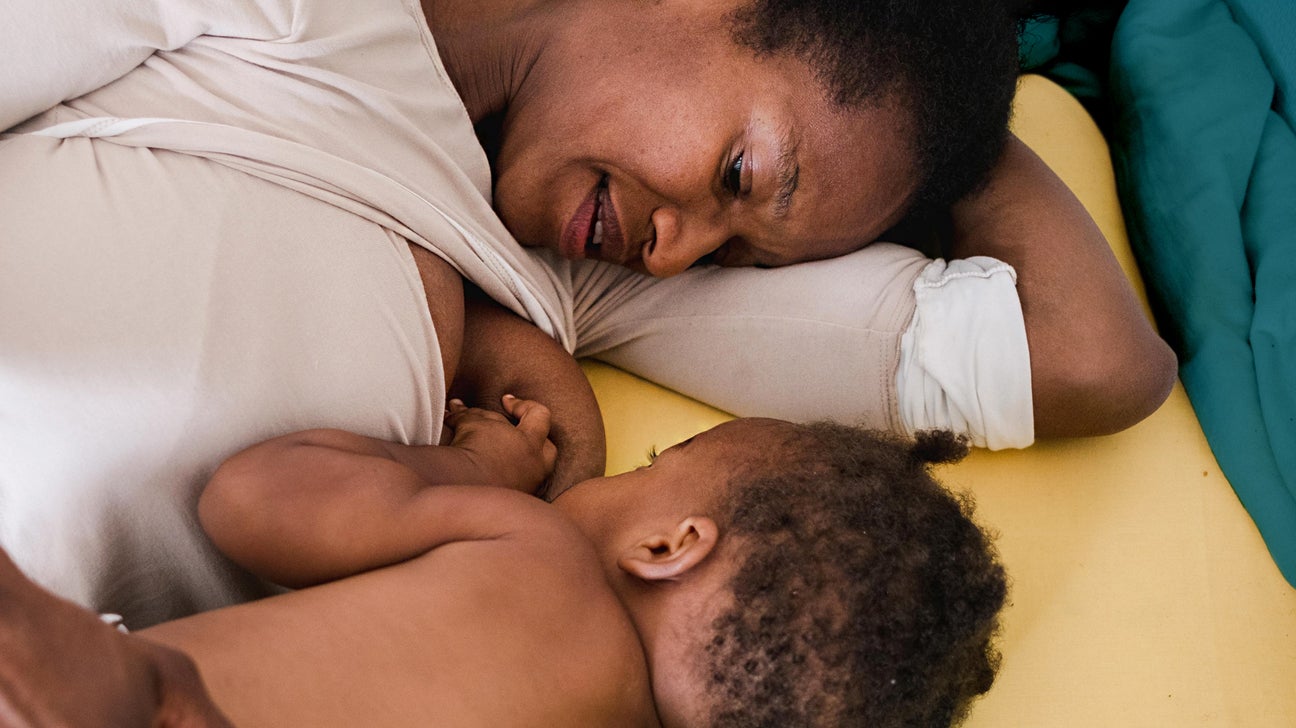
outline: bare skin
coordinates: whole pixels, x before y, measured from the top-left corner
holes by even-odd
[[[215,478],[200,511],[209,531],[243,565],[287,583],[329,582],[277,597],[200,615],[145,630],[142,636],[185,652],[196,662],[213,697],[236,725],[655,726],[646,665],[632,625],[599,573],[594,551],[575,528],[542,501],[507,488],[434,483],[375,449],[365,439],[338,432],[320,432],[241,456]],[[454,456],[478,424],[512,428],[507,422],[485,420],[485,412],[459,410],[456,445],[436,450]],[[538,464],[547,429],[535,418],[536,408],[517,425],[537,447],[528,459]],[[478,478],[473,466],[453,457],[440,475],[468,484]],[[267,493],[257,483],[293,472],[285,492]]]
[[[552,463],[545,408],[527,400],[504,402],[517,424],[493,412],[454,405],[447,421],[455,430],[455,444],[410,454],[410,448],[338,431],[307,431],[254,446],[224,464],[204,492],[200,509],[204,526],[231,557],[265,576],[304,587],[299,591],[195,616],[125,635],[25,580],[7,560],[0,561],[6,600],[17,614],[5,624],[31,626],[50,640],[72,639],[79,649],[23,650],[4,661],[26,673],[0,672],[0,716],[16,724],[202,726],[240,725],[689,726],[704,724],[709,706],[696,670],[715,615],[730,604],[727,584],[743,546],[724,539],[716,518],[735,462],[771,457],[786,440],[786,422],[744,419],[724,424],[662,453],[652,464],[622,475],[584,481],[549,504],[524,493]],[[14,684],[45,685],[39,697],[13,690]],[[46,617],[64,629],[54,632],[29,623]],[[97,676],[59,680],[87,668]],[[56,658],[77,655],[65,666]]]
[[[208,695],[191,660],[181,652],[137,637],[125,635],[103,623],[96,615],[48,592],[26,578],[0,548],[0,674],[0,725],[17,728],[32,726],[165,726],[169,728],[226,728],[230,724]]]
[[[517,492],[526,480],[503,463],[543,463],[548,411],[530,401],[508,400],[516,426],[494,413],[456,406],[449,414],[456,441],[437,450],[446,467],[417,470],[404,464],[400,447],[337,431],[309,431],[255,446],[223,465],[202,497],[202,524],[224,552],[258,574],[310,588],[149,628],[141,636],[184,652],[196,662],[216,702],[237,725],[685,726],[703,722],[707,705],[692,670],[714,610],[723,605],[732,552],[716,549],[721,535],[714,516],[734,460],[768,452],[786,423],[748,419],[729,423],[663,453],[652,465],[624,475],[585,481],[548,504]],[[494,466],[467,466],[455,451],[469,445],[493,453]],[[493,480],[512,488],[483,486]]]

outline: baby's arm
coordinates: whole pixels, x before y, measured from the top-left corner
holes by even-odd
[[[1011,264],[1018,273],[1018,289],[1030,352],[1036,436],[1104,435],[1130,426],[1152,413],[1165,399],[1175,379],[1175,356],[1152,328],[1101,232],[1069,189],[1028,147],[1013,137],[985,189],[954,206],[953,256],[989,255]]]
[[[549,411],[535,402],[507,398],[504,408],[518,420],[516,427],[503,415],[453,403],[446,423],[455,429],[454,441],[448,446],[408,447],[336,430],[313,430],[280,437],[252,447],[230,458],[216,471],[199,500],[199,519],[214,544],[235,562],[259,576],[284,586],[303,587],[400,562],[447,543],[499,537],[507,520],[500,515],[518,509],[518,501],[539,501],[516,491],[530,492],[537,488],[554,465],[554,445],[548,441]]]

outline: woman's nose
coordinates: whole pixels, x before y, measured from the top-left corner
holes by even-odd
[[[642,256],[644,265],[648,272],[655,277],[669,277],[683,272],[703,257],[716,251],[728,237],[718,221],[702,219],[696,216],[688,219],[676,207],[664,206],[652,212],[651,219],[655,233],[653,242],[644,248]]]

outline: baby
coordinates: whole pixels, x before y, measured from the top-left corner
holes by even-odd
[[[532,496],[554,464],[547,409],[533,401],[504,397],[506,416],[452,402],[446,418],[454,439],[446,446],[406,447],[334,430],[307,431],[265,442],[234,456],[217,471],[198,504],[202,524],[221,551],[253,573],[296,591],[163,624],[138,633],[190,655],[215,701],[236,725],[673,726],[946,725],[960,720],[972,699],[989,688],[998,662],[991,643],[1007,587],[987,536],[969,519],[971,506],[938,486],[926,466],[960,457],[964,446],[947,433],[927,433],[914,443],[834,424],[797,425],[762,418],[731,421],[674,446],[633,472],[581,482],[544,501]]]

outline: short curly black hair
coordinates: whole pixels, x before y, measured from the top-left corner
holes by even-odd
[[[981,184],[1006,143],[1010,112],[1019,68],[1017,34],[1025,9],[1019,0],[864,0],[853,2],[826,0],[751,0],[732,15],[735,41],[760,53],[789,53],[808,63],[839,106],[856,107],[893,96],[911,112],[914,132],[912,143],[920,181],[909,208],[915,214],[941,210]]]
[[[722,511],[737,564],[731,581],[734,604],[714,620],[699,675],[706,681],[712,725],[739,728],[809,726],[947,726],[961,721],[973,699],[990,688],[999,663],[993,640],[1007,592],[1006,577],[988,537],[971,519],[972,501],[952,495],[928,474],[929,463],[954,461],[966,454],[966,443],[947,432],[922,433],[914,443],[888,434],[828,423],[798,426],[792,441],[793,461],[774,474],[759,466],[735,475]]]

